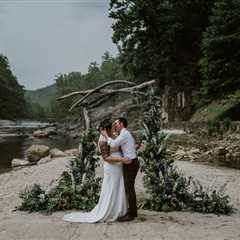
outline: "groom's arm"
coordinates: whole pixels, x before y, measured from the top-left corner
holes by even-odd
[[[106,161],[110,163],[114,163],[119,162],[125,163],[127,164],[128,163],[128,159],[123,157],[116,157],[110,156],[109,147],[106,142],[99,142],[100,151],[102,156],[103,160]]]
[[[107,142],[110,147],[120,147],[124,144],[126,140],[125,135],[124,133],[120,133],[120,135],[115,139],[114,139],[107,137]]]

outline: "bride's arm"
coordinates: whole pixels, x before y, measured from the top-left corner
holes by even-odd
[[[109,147],[107,144],[107,142],[101,141],[100,140],[99,145],[100,151],[104,161],[106,161],[110,163],[114,163],[118,162],[127,163],[125,164],[129,163],[129,159],[128,158],[120,157],[116,157],[110,156]]]
[[[105,161],[113,163],[114,162],[121,162],[127,164],[131,163],[130,162],[128,158],[122,157],[118,157],[108,156],[105,160]]]

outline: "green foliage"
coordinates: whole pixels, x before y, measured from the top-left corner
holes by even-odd
[[[23,210],[28,210],[32,212],[37,211],[44,209],[47,203],[46,194],[45,195],[45,190],[42,189],[40,185],[36,184],[33,185],[33,186],[25,188],[19,195],[22,200],[22,204],[20,208],[18,209]]]
[[[187,178],[178,170],[174,164],[174,161],[170,159],[166,152],[166,141],[168,137],[167,135],[161,132],[161,111],[159,103],[159,99],[155,99],[153,90],[148,96],[149,104],[149,111],[144,116],[143,124],[144,130],[142,138],[144,149],[140,154],[141,160],[141,168],[144,173],[143,181],[147,192],[147,198],[144,207],[148,209],[159,211],[188,210],[206,213],[227,214],[232,211],[232,207],[229,203],[229,198],[225,193],[223,187],[220,191],[203,188],[200,183],[196,181],[191,177]]]
[[[122,65],[121,65],[118,57],[113,57],[106,51],[102,57],[102,61],[100,66],[95,62],[90,63],[88,69],[88,73],[82,74],[79,72],[74,72],[67,74],[61,74],[57,76],[55,80],[56,82],[56,98],[64,95],[71,92],[77,91],[81,91],[91,89],[104,83],[109,81],[126,79],[126,77],[122,71]],[[76,113],[79,119],[79,110],[71,116],[69,116],[69,112],[68,110],[73,102],[77,99],[75,98],[71,98],[57,103],[55,99],[51,103],[51,112],[53,117],[59,121],[65,120],[68,118],[74,118]],[[119,98],[111,98],[110,104],[114,105]],[[117,88],[118,86],[114,86]]]
[[[125,70],[132,78],[141,82],[150,79],[159,79],[159,84],[163,86],[166,84],[177,86],[188,86],[199,82],[198,63],[200,56],[200,45],[202,33],[208,24],[208,18],[212,1],[191,0],[187,1],[165,0],[128,0],[124,1],[118,0],[111,0],[110,5],[110,17],[114,19],[113,30],[113,42],[117,44],[121,53],[121,57]]]
[[[25,103],[23,86],[19,85],[17,81],[17,79],[13,74],[10,68],[10,66],[7,57],[4,56],[0,54],[0,118],[5,119],[11,119],[24,117],[26,109],[25,108]]]
[[[95,62],[90,62],[87,74],[83,74],[80,72],[71,72],[67,74],[60,74],[56,76],[54,80],[55,82],[53,85],[43,88],[35,90],[29,91],[31,90],[25,90],[26,110],[26,118],[40,119],[47,118],[56,120],[60,122],[63,121],[65,122],[72,119],[79,118],[79,109],[70,116],[68,110],[73,102],[76,100],[76,97],[59,102],[55,100],[61,96],[62,96],[71,92],[78,91],[86,90],[94,88],[99,85],[108,81],[123,79],[127,79],[126,75],[123,74],[122,67],[119,57],[113,57],[106,51],[102,57],[101,65]],[[113,105],[123,96],[119,96],[111,99],[108,104]],[[113,86],[117,88],[120,86]]]
[[[232,126],[232,122],[230,118],[225,118],[222,122],[222,127],[224,132],[229,131],[230,130]]]
[[[212,120],[207,122],[207,127],[208,135],[211,136],[220,136],[222,137],[224,133],[232,129],[232,122],[230,118],[226,118],[222,121],[216,120]]]
[[[200,62],[201,72],[203,77],[202,82],[202,90],[201,88],[202,99],[208,102],[214,99],[218,99],[236,91],[236,90],[240,88],[240,69],[239,64],[240,54],[239,50],[240,46],[240,0],[221,0],[215,2],[210,20],[210,25],[203,34],[202,47],[203,56]]]
[[[25,96],[26,102],[26,112],[25,117],[29,119],[35,119],[42,120],[46,118],[47,116],[46,110],[40,104],[36,102],[33,102],[29,96]]]
[[[88,211],[92,209],[98,201],[100,189],[101,179],[96,177],[95,170],[99,162],[99,157],[96,156],[96,144],[95,146],[96,135],[94,131],[90,129],[89,131],[83,133],[80,140],[81,151],[78,157],[71,161],[68,171],[63,172],[55,187],[49,188],[48,190],[44,190],[41,186],[35,184],[31,187],[28,187],[22,192],[19,195],[22,200],[22,204],[17,209],[31,212],[40,211],[49,212],[59,210],[74,209],[86,210]]]
[[[220,121],[216,120],[212,120],[207,122],[207,127],[208,135],[211,136],[217,136],[215,135],[220,134],[221,130],[221,126]]]

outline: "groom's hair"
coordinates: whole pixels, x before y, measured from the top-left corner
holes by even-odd
[[[126,128],[128,124],[127,120],[125,118],[121,117],[117,119],[119,120],[118,121],[123,124],[124,127]]]

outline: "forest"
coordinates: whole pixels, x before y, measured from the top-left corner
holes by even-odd
[[[109,16],[113,21],[113,33],[112,40],[118,47],[119,51],[118,56],[111,56],[107,51],[103,54],[101,63],[93,62],[89,64],[88,72],[84,74],[80,72],[64,73],[55,76],[54,93],[49,98],[49,104],[44,106],[38,101],[32,101],[31,94],[24,94],[25,88],[18,84],[17,77],[12,73],[10,65],[6,56],[0,55],[0,102],[1,106],[0,117],[4,119],[27,117],[32,118],[50,117],[56,119],[65,119],[68,113],[69,101],[60,104],[56,102],[56,98],[69,92],[79,90],[89,89],[111,80],[123,79],[132,81],[136,83],[142,83],[156,78],[160,94],[164,91],[166,86],[178,89],[193,89],[195,93],[191,107],[191,113],[215,100],[233,98],[239,102],[240,94],[240,69],[239,65],[240,53],[240,0],[212,0],[208,1],[194,0],[183,1],[169,0],[110,0]]]

